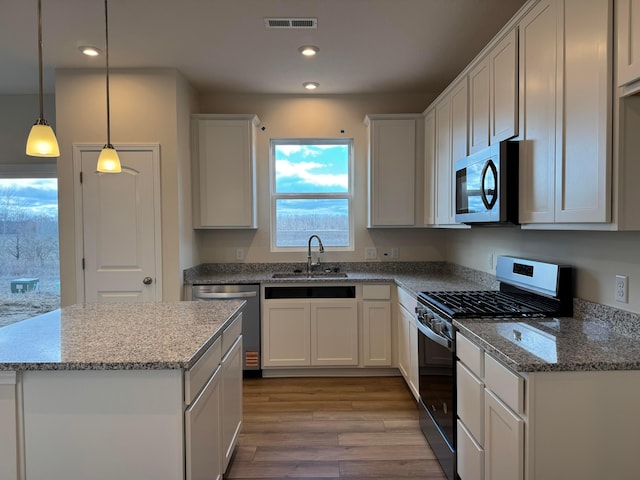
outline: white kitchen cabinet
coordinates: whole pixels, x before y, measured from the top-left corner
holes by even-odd
[[[617,58],[617,86],[623,86],[628,85],[640,80],[640,0],[618,0],[615,5],[616,13]]]
[[[256,115],[238,115],[194,114],[192,118],[192,147],[193,223],[195,228],[250,229],[257,228],[256,191],[256,152],[255,148],[257,127],[260,121]]]
[[[398,302],[397,306],[398,312],[398,367],[415,399],[419,400],[418,341],[418,334],[415,317],[412,312],[416,305],[416,300],[415,296],[410,294],[402,288],[398,288]]]
[[[461,421],[457,420],[456,424],[457,430],[457,443],[456,447],[457,469],[458,477],[462,480],[484,480],[484,450],[477,442]]]
[[[517,104],[518,100],[518,30],[514,28],[492,47],[483,59],[476,64],[469,72],[469,110],[469,153],[475,153],[491,145],[512,137],[518,134]]]
[[[358,351],[358,326],[357,303],[352,300],[333,300],[329,301],[312,301],[310,306],[311,318],[311,333],[310,337],[311,347],[311,366],[357,366],[359,362]]]
[[[467,155],[468,115],[468,92],[466,76],[451,87],[448,94],[441,99],[435,106],[435,187],[434,191],[435,213],[435,225],[444,227],[455,226],[462,226],[455,221],[454,161]]]
[[[311,365],[310,342],[311,322],[310,311],[311,307],[309,301],[276,301],[264,300],[263,305],[262,328],[262,353],[263,367],[288,366],[307,366]]]
[[[363,366],[391,366],[392,362],[392,334],[391,311],[391,285],[363,285],[363,330],[362,334],[363,354]]]
[[[234,344],[227,352],[223,358],[220,367],[222,376],[221,403],[222,403],[220,425],[222,453],[222,472],[226,471],[234,451],[242,425],[242,383],[243,379],[242,362],[242,337],[240,334],[236,339]]]
[[[368,206],[368,227],[416,227],[417,213],[416,205],[422,196],[418,194],[423,185],[417,173],[421,170],[418,164],[422,159],[423,128],[423,116],[418,114],[408,114],[404,115],[368,115],[365,119],[368,131],[369,148],[368,159],[368,185],[369,189]]]
[[[185,466],[186,480],[220,479],[224,471],[222,464],[222,455],[221,420],[222,416],[221,401],[221,368],[218,364],[213,374],[200,394],[185,412]]]
[[[612,2],[599,0],[542,0],[520,21],[520,140],[523,140],[520,159],[520,204],[519,221],[524,224],[542,224],[605,223],[611,220],[611,117]]]
[[[524,478],[524,420],[514,413],[489,390],[485,390],[485,430],[484,447],[485,457],[484,461],[485,469],[485,478],[492,480],[516,480]]]
[[[263,336],[262,340],[263,350],[263,367],[338,366],[352,366],[358,364],[358,328],[357,305],[355,299],[344,300],[340,299],[326,300],[264,300],[263,305]]]
[[[18,480],[18,452],[17,448],[18,442],[17,436],[18,428],[16,384],[16,372],[8,371],[6,372],[0,372],[0,425],[3,425],[0,429],[0,478],[8,480]]]
[[[424,135],[425,139],[424,191],[424,225],[433,225],[435,222],[435,208],[436,181],[435,177],[436,167],[436,120],[435,109],[431,108],[425,114],[424,125],[425,131]]]

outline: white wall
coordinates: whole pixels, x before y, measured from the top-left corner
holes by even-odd
[[[0,95],[0,164],[49,163],[55,164],[55,158],[41,158],[27,156],[25,152],[26,142],[31,128],[39,115],[39,95]],[[55,130],[55,111],[53,95],[44,95],[44,117]]]
[[[506,227],[508,228],[482,228],[460,231],[449,231],[446,244],[447,248],[446,257],[448,261],[479,270],[494,273],[495,270],[488,268],[488,255],[513,255],[539,260],[566,263],[576,267],[576,296],[583,299],[638,313],[640,313],[640,232],[586,232],[564,231],[530,231]],[[629,304],[622,304],[614,301],[614,280],[616,274],[629,275]]]
[[[185,131],[190,106],[195,104],[195,93],[174,69],[118,70],[111,72],[111,139],[113,144],[160,143],[162,235],[163,301],[179,301],[182,290],[182,268],[186,268],[197,257],[190,253],[193,243],[188,240],[192,234],[189,221],[183,221],[187,207],[182,199],[189,196],[185,191],[190,183],[190,160],[188,136]],[[105,144],[106,138],[105,78],[103,70],[63,70],[56,71],[57,132],[61,153],[58,160],[61,282],[61,305],[76,303],[76,283],[75,260],[80,252],[76,252],[73,183],[76,179],[72,163],[72,144],[77,143]]]
[[[269,138],[354,138],[355,172],[354,213],[355,217],[355,252],[326,252],[323,256],[323,262],[342,261],[364,261],[364,248],[377,247],[381,262],[391,258],[381,255],[392,247],[399,248],[401,261],[422,260],[440,260],[444,258],[442,246],[443,232],[423,229],[376,229],[370,230],[366,229],[367,187],[367,147],[366,128],[363,121],[366,114],[394,113],[420,113],[434,96],[417,94],[320,96],[314,95],[204,95],[200,98],[200,112],[205,113],[252,113],[258,115],[265,130],[259,130],[257,148],[258,229],[254,231],[201,230],[196,235],[200,260],[204,262],[236,262],[235,248],[243,248],[246,252],[245,262],[273,262],[306,261],[306,254],[274,253],[270,251],[269,226],[270,222],[269,161]]]

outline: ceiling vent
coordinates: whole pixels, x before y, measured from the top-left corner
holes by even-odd
[[[271,29],[317,29],[317,18],[285,18],[279,17],[277,18],[265,18],[264,20],[266,28]]]

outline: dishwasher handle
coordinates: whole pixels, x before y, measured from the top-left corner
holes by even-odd
[[[213,293],[209,292],[199,292],[193,296],[197,300],[202,299],[206,300],[215,299],[234,299],[256,297],[257,293],[253,291],[249,292],[217,292]]]

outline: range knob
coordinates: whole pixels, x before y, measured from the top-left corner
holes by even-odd
[[[442,322],[438,321],[433,321],[432,324],[432,328],[435,333],[440,334],[442,333],[444,329],[444,325]]]

